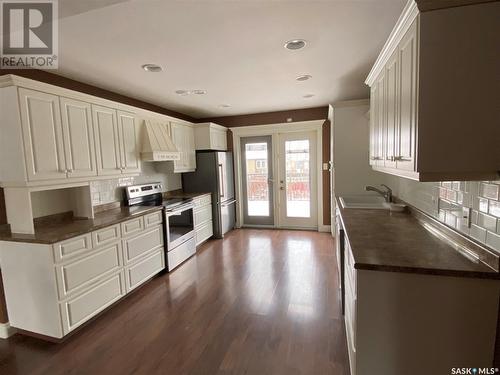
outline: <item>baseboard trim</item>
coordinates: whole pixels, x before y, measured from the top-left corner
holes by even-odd
[[[12,336],[16,333],[17,330],[13,327],[12,328],[8,322],[6,323],[0,323],[0,338],[5,339],[6,339]]]
[[[318,227],[318,231],[321,232],[331,232],[331,225],[321,225]]]

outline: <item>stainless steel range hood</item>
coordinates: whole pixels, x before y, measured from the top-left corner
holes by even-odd
[[[168,125],[164,123],[154,123],[148,120],[144,121],[145,132],[142,144],[141,157],[143,161],[159,161],[180,160],[180,154],[169,135]]]

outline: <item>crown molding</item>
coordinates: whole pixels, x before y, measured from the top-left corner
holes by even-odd
[[[419,14],[417,3],[413,0],[409,0],[404,9],[390,35],[383,47],[379,55],[365,81],[365,84],[371,87],[379,74],[385,66],[388,60],[407,31]]]

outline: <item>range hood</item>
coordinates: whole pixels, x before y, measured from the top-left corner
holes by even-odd
[[[180,154],[169,135],[168,129],[168,125],[164,123],[154,123],[148,120],[147,119],[144,123],[145,132],[142,144],[141,157],[143,161],[159,161],[180,160]]]

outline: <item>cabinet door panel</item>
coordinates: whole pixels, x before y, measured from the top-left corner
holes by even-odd
[[[96,146],[97,168],[99,175],[114,175],[121,174],[121,167],[118,129],[116,115],[116,111],[112,109],[93,105],[92,108],[94,123],[94,129]]]
[[[378,102],[377,104],[378,96],[378,90],[377,92],[378,87],[376,82],[371,89],[370,94],[370,105],[371,111],[370,116],[369,141],[369,165],[376,165],[377,157],[377,136],[376,132],[378,125],[377,126],[378,114]]]
[[[180,172],[192,170],[196,169],[196,160],[195,147],[194,130],[191,126],[180,124],[172,122],[171,127],[172,138],[177,148],[180,153],[180,160],[174,162],[174,172]]]
[[[385,76],[386,84],[386,93],[385,97],[386,101],[386,127],[384,135],[385,141],[385,158],[384,165],[387,167],[396,167],[396,163],[395,159],[396,153],[396,145],[397,129],[399,125],[398,116],[398,82],[399,68],[397,51],[391,57],[387,63]]]
[[[57,96],[31,90],[20,88],[19,95],[23,135],[24,141],[28,180],[33,181],[66,178],[66,167],[64,153],[63,139],[59,101]]]
[[[400,44],[398,49],[400,65],[400,86],[399,101],[400,105],[399,128],[399,141],[397,147],[398,154],[396,158],[397,162],[397,168],[411,171],[415,170],[415,150],[417,94],[417,25],[415,20],[413,24],[409,29]]]
[[[97,175],[94,141],[93,127],[92,122],[91,107],[88,103],[66,98],[60,98],[61,105],[62,119],[64,137],[66,163],[69,177],[88,177]]]
[[[124,173],[140,172],[140,170],[138,139],[138,132],[137,123],[134,115],[130,113],[119,111],[118,114],[118,119],[119,133],[121,152],[121,164]]]
[[[377,83],[377,97],[376,101],[377,109],[377,118],[375,124],[375,148],[376,152],[375,161],[375,165],[380,166],[384,166],[384,161],[385,157],[384,152],[384,145],[385,143],[384,134],[386,126],[385,122],[386,118],[385,88],[385,76],[386,75],[382,74]]]
[[[119,299],[125,294],[124,282],[122,273],[118,273],[107,280],[93,287],[84,293],[74,298],[60,304],[64,334],[66,334],[99,313]]]

